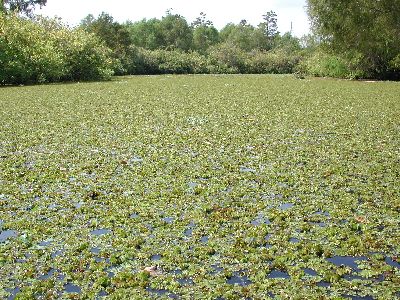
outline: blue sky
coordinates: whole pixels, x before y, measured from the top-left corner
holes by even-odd
[[[262,15],[271,10],[275,11],[278,16],[278,26],[281,33],[290,31],[291,21],[293,24],[293,34],[299,37],[309,32],[309,23],[305,10],[306,0],[247,0],[243,1],[211,0],[194,1],[180,0],[149,0],[139,1],[117,0],[48,0],[47,5],[43,8],[35,12],[49,16],[58,16],[71,25],[76,25],[88,14],[98,15],[103,11],[107,12],[120,22],[128,20],[135,21],[145,18],[151,18],[155,17],[160,18],[164,15],[167,9],[172,9],[173,12],[182,15],[190,22],[194,20],[201,12],[205,12],[209,20],[213,21],[215,26],[220,29],[229,22],[239,23],[241,19],[245,19],[251,24],[256,25],[262,21]]]

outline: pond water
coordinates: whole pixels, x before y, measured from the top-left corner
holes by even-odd
[[[161,260],[162,256],[159,254],[155,254],[157,255],[152,255],[151,258],[152,261],[157,261]]]
[[[97,229],[90,232],[90,233],[95,236],[105,235],[106,234],[111,233],[111,230],[107,229]]]
[[[1,231],[0,234],[0,243],[4,242],[9,239],[15,237],[17,237],[18,234],[17,231],[13,230],[4,230],[6,231]]]
[[[268,278],[276,278],[289,279],[290,277],[290,276],[287,272],[279,270],[272,270],[268,276]]]
[[[333,256],[335,257],[327,258],[327,260],[337,266],[341,266],[342,265],[347,266],[358,272],[360,269],[359,270],[357,261],[360,261],[367,260],[367,257],[363,256],[354,257],[350,256]]]
[[[64,289],[66,293],[81,293],[81,288],[76,285],[71,283],[68,283],[64,285]]]
[[[244,275],[240,275],[240,273],[239,272],[235,272],[231,277],[227,279],[227,283],[233,285],[246,286],[252,284],[252,282],[248,277]]]

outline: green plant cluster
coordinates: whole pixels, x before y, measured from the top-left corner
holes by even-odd
[[[20,17],[13,14],[0,14],[0,84],[16,84],[54,82],[68,80],[88,80],[109,79],[113,73],[113,64],[109,51],[96,36],[81,29],[71,29],[64,25],[58,20],[39,17],[33,20]]]
[[[163,75],[120,77],[104,82],[0,88],[0,250],[0,298],[33,299],[121,299],[277,299],[285,300],[322,299],[342,300],[353,299],[398,300],[400,285],[400,172],[399,155],[400,85],[395,82],[379,82],[347,81],[315,78],[299,80],[290,75]]]
[[[302,54],[287,53],[283,50],[269,51],[256,50],[251,52],[246,52],[232,45],[226,44],[220,44],[209,49],[207,55],[203,55],[197,52],[186,52],[178,50],[151,50],[135,47],[130,48],[129,66],[125,68],[130,71],[128,74],[239,74],[263,74],[267,73],[284,74],[289,74],[295,71],[299,62],[302,58]]]
[[[397,62],[400,54],[400,45],[399,41],[400,33],[400,0],[384,0],[380,1],[370,0],[307,0],[307,7],[314,31],[320,38],[324,47],[329,47],[329,53],[333,53],[335,57],[339,56],[349,69],[346,75],[359,72],[365,77],[369,78],[392,79],[400,79],[400,68]],[[335,69],[334,73],[343,74],[342,62],[333,62],[331,58],[325,62],[329,65],[328,69]]]

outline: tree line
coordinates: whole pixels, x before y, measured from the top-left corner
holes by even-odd
[[[349,0],[308,0],[308,11],[313,28],[313,34],[298,39],[289,32],[282,34],[278,31],[276,12],[270,11],[262,15],[263,21],[255,27],[244,20],[237,24],[229,23],[219,31],[203,12],[190,25],[184,17],[170,10],[161,18],[144,19],[139,21],[119,23],[110,15],[104,12],[98,16],[89,15],[82,20],[79,26],[72,28],[63,24],[61,20],[38,17],[33,14],[33,7],[46,4],[46,0],[0,0],[0,83],[9,84],[62,81],[67,80],[96,80],[109,78],[113,75],[146,74],[229,73],[296,73],[300,75],[328,76],[346,78],[365,78],[398,79],[400,68],[400,0],[363,1]]]

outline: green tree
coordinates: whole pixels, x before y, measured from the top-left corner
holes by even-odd
[[[270,11],[263,15],[264,22],[263,22],[258,25],[258,29],[260,30],[264,37],[264,41],[262,44],[262,48],[265,50],[269,50],[275,47],[275,40],[277,36],[279,36],[278,28],[277,23],[277,15],[274,11]]]
[[[217,29],[213,26],[213,22],[207,19],[205,13],[201,12],[200,15],[191,25],[193,29],[193,46],[194,50],[204,53],[209,47],[218,43],[219,39],[219,33]]]
[[[279,35],[275,37],[275,42],[276,48],[278,48],[287,52],[295,52],[301,50],[301,46],[300,41],[297,37],[292,36],[290,32],[288,32],[281,36]]]
[[[99,37],[106,45],[109,48],[113,50],[113,57],[120,63],[115,65],[115,72],[118,74],[124,74],[128,72],[127,68],[129,58],[130,48],[132,42],[131,38],[130,33],[127,27],[114,21],[113,17],[108,14],[104,12],[99,15],[97,19],[92,15],[89,15],[81,21],[81,27],[88,32],[93,33]]]
[[[133,44],[139,47],[152,50],[159,49],[164,47],[164,39],[161,31],[160,26],[161,21],[155,18],[153,18],[148,20],[144,19],[140,21],[133,23],[128,23],[127,28],[130,34],[131,38]]]
[[[323,42],[335,51],[351,60],[356,61],[358,66],[364,71],[367,76],[374,77],[386,77],[396,75],[400,70],[395,68],[396,65],[393,63],[400,54],[400,0],[308,0],[308,11],[312,24],[314,32],[320,36]]]
[[[4,12],[13,11],[20,13],[23,13],[30,16],[36,6],[38,5],[41,7],[47,4],[47,0],[0,0],[0,12]]]
[[[193,31],[193,44],[194,50],[204,53],[209,47],[218,43],[219,39],[219,35],[218,30],[213,26],[201,25],[196,27]]]
[[[185,18],[177,14],[173,14],[168,10],[167,13],[161,20],[159,28],[161,32],[163,38],[164,48],[172,50],[175,49],[186,51],[192,48],[193,33]]]
[[[132,42],[130,38],[130,34],[126,27],[114,21],[113,17],[108,14],[104,12],[99,15],[97,19],[92,16],[94,15],[89,15],[81,21],[81,27],[87,31],[95,34],[103,40],[108,47],[118,52],[122,51],[131,45]]]
[[[230,44],[234,45],[245,51],[250,51],[253,49],[258,48],[259,44],[259,37],[257,37],[257,31],[255,27],[250,24],[248,24],[246,20],[242,20],[238,25],[231,23],[227,24],[220,32],[220,37],[221,41]]]

